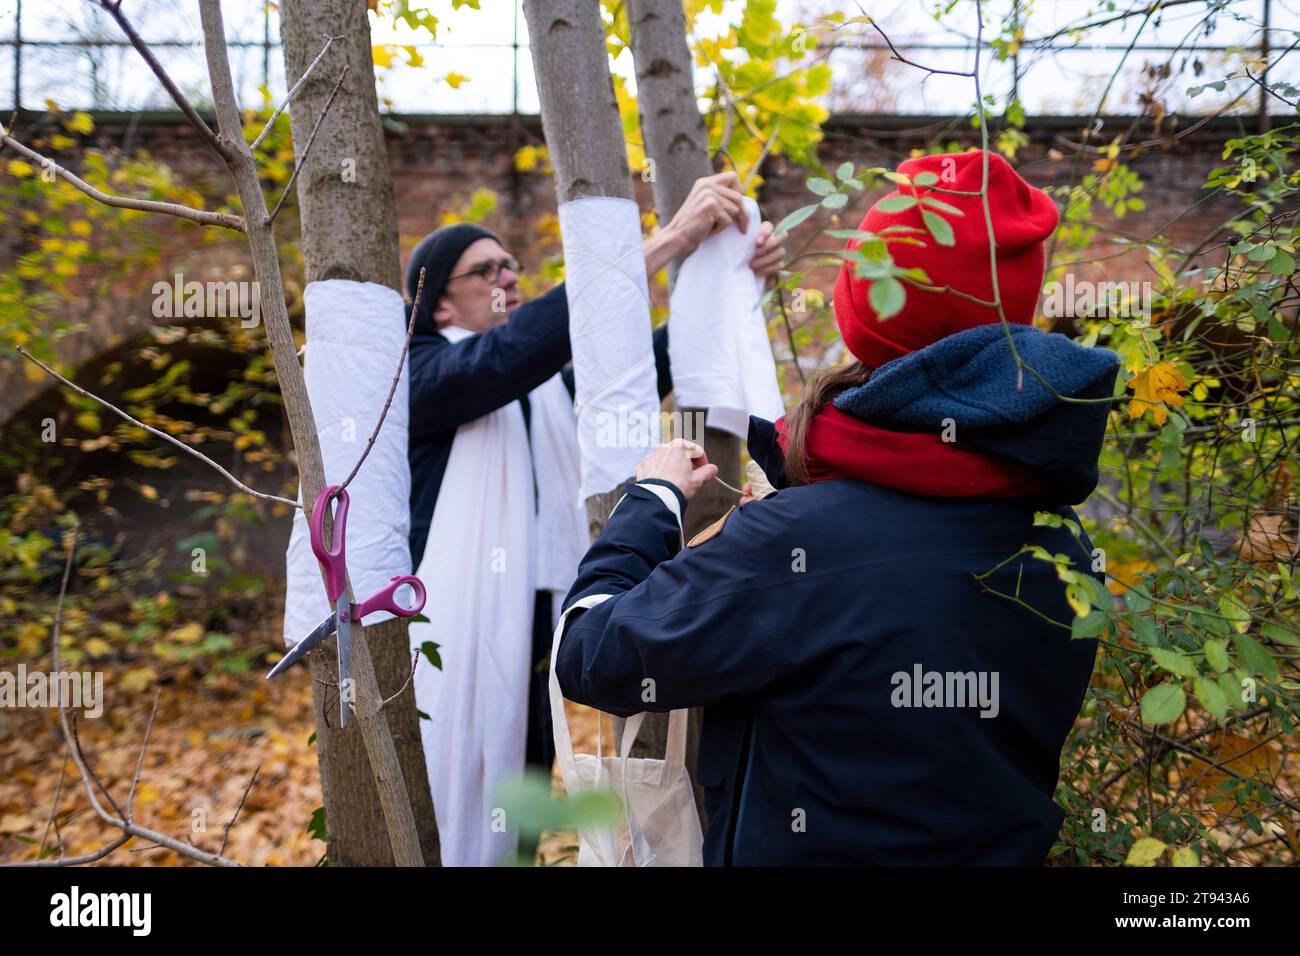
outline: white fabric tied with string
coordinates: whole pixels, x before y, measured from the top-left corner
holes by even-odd
[[[569,325],[575,377],[575,405],[581,461],[580,500],[612,490],[632,476],[639,461],[659,442],[659,407],[639,209],[634,201],[607,197],[585,197],[560,205],[559,214],[565,262]]]
[[[403,298],[394,289],[375,283],[335,279],[309,282],[304,293],[307,341],[304,374],[321,446],[326,484],[342,483],[361,456],[381,414],[402,354],[407,326]],[[409,528],[410,474],[408,459],[408,370],[404,363],[393,399],[373,448],[348,488],[350,504],[345,543],[349,576],[354,592],[362,598],[384,587],[394,575],[410,574]],[[283,635],[290,647],[311,632],[333,609],[327,601],[318,563],[310,547],[308,517],[302,509],[296,509],[286,555],[286,587]],[[376,612],[364,621],[368,625],[393,617],[389,612]]]
[[[708,409],[707,425],[746,439],[750,414],[775,422],[785,412],[761,305],[765,281],[748,267],[756,247],[761,217],[756,203],[747,197],[744,202],[748,218],[748,232],[729,227],[704,240],[681,265],[670,300],[668,342],[675,394],[679,407]]]

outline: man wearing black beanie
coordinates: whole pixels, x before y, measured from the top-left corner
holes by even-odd
[[[494,233],[476,224],[462,223],[439,229],[424,238],[410,254],[405,273],[408,301],[414,298],[421,268],[425,276],[410,349],[410,417],[408,454],[411,472],[411,551],[413,568],[419,569],[458,429],[519,401],[530,442],[536,429],[529,394],[562,371],[571,401],[573,387],[566,292],[562,283],[531,302],[521,303],[518,288],[519,264]],[[648,277],[673,261],[689,254],[707,237],[734,224],[747,228],[737,176],[729,172],[700,179],[673,219],[643,244]],[[526,762],[549,773],[554,754],[545,667],[536,666],[549,656],[552,620],[551,592],[538,590],[533,615],[533,638],[527,711]],[[751,269],[763,276],[774,276],[784,261],[783,238],[774,236],[771,223],[762,223]],[[673,388],[668,368],[666,328],[653,336],[660,397]],[[520,478],[537,489],[536,471],[524,461]],[[441,829],[454,812],[438,805],[438,787],[433,788]],[[444,846],[444,864],[473,864]],[[474,773],[476,764],[468,756],[450,772]],[[438,608],[425,612],[436,623]]]

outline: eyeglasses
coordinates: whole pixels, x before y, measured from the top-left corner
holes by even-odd
[[[488,261],[475,268],[464,273],[448,277],[447,282],[460,278],[474,276],[480,277],[489,283],[495,283],[503,269],[519,274],[521,269],[521,263],[512,256],[508,256],[502,261]]]

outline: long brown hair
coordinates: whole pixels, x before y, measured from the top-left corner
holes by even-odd
[[[806,443],[808,430],[813,418],[822,407],[846,390],[866,383],[871,377],[872,369],[857,360],[847,365],[819,370],[805,384],[798,403],[785,417],[782,431],[785,448],[785,476],[788,484],[793,486],[808,484],[808,473],[806,457]]]

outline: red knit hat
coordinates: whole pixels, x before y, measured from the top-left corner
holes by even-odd
[[[950,288],[990,303],[993,299],[987,225],[980,195],[954,195],[979,192],[983,182],[983,151],[973,150],[965,153],[928,155],[904,161],[896,170],[914,180],[925,171],[938,177],[930,187],[903,183],[869,210],[858,229],[878,235],[891,224],[923,228],[921,207],[942,217],[951,227],[955,243],[941,246],[929,233],[898,233],[922,240],[925,246],[889,241],[889,253],[900,268],[924,268],[931,285]],[[873,368],[965,329],[999,321],[998,310],[946,292],[928,292],[905,283],[906,299],[901,312],[881,321],[869,303],[871,280],[855,276],[852,264],[846,262],[839,274],[834,293],[835,314],[846,346],[860,361]],[[1044,241],[1054,232],[1060,217],[1052,198],[1024,181],[998,153],[988,153],[989,205],[996,244],[999,289],[1007,321],[1025,325],[1032,321],[1044,275]],[[929,198],[962,211],[960,217],[940,207],[914,204],[897,212],[882,211],[881,204],[898,196]],[[857,248],[858,240],[850,240],[847,249]]]

